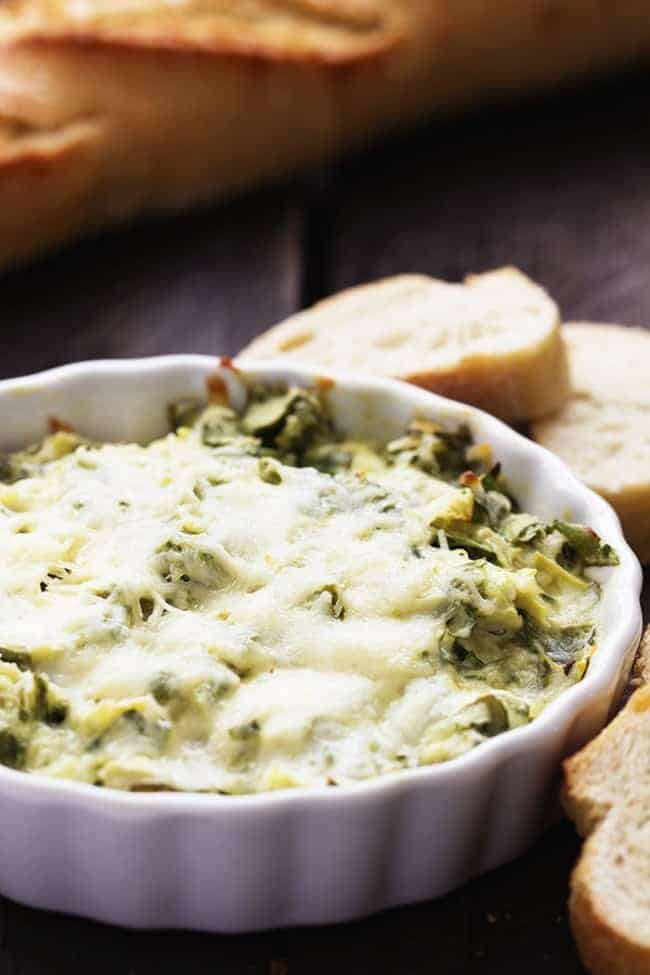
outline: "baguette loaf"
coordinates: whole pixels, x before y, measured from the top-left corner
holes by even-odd
[[[607,499],[618,512],[626,535],[642,562],[650,561],[650,389],[647,378],[650,361],[650,330],[612,325],[574,324],[565,326],[563,332],[568,350],[573,391],[564,408],[556,414],[535,423],[531,431],[535,439],[562,457],[587,484]]]
[[[570,904],[571,923],[584,964],[593,975],[647,975],[650,971],[650,748],[650,686],[645,684],[650,668],[650,633],[648,629],[642,642],[637,670],[643,686],[636,690],[625,708],[597,738],[565,763],[565,788],[563,797],[566,810],[586,840],[581,857],[572,877]]]
[[[0,6],[0,267],[14,264],[78,235],[148,212],[176,209],[276,179],[429,114],[524,89],[534,89],[648,57],[650,53],[650,0],[605,4],[598,0],[302,0],[5,0]]]
[[[547,413],[563,403],[569,389],[564,349],[560,336],[558,308],[546,293],[514,268],[506,268],[468,278],[464,284],[448,284],[425,276],[403,275],[345,291],[281,323],[254,340],[240,353],[240,358],[290,357],[326,368],[343,364],[347,368],[399,378],[485,409],[509,421],[521,421]]]

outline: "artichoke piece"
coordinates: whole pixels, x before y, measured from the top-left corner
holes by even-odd
[[[23,768],[26,750],[25,746],[9,728],[0,728],[0,763],[8,767],[15,769]]]
[[[512,511],[512,503],[509,497],[503,492],[497,489],[499,482],[498,477],[492,473],[478,476],[474,471],[468,470],[460,474],[459,481],[460,485],[471,490],[474,497],[474,521],[480,523],[486,523],[493,528],[497,528],[501,522]]]
[[[131,725],[136,730],[138,734],[144,734],[146,727],[146,720],[143,714],[138,710],[134,708],[129,708],[122,713],[121,720]]]
[[[440,531],[442,531],[450,549],[460,549],[465,551],[470,559],[486,559],[492,562],[502,564],[503,553],[496,537],[492,538],[487,529],[478,536],[475,527],[459,521],[454,521]],[[440,547],[440,538],[438,532],[434,532],[431,542],[432,547]]]
[[[184,398],[169,404],[168,409],[168,420],[170,429],[175,432],[181,427],[192,427],[196,422],[203,409],[203,404],[200,400],[193,398]]]
[[[455,637],[460,638],[466,638],[470,636],[477,621],[477,611],[472,607],[465,604],[455,605],[446,623],[447,630]]]
[[[467,552],[468,556],[472,559],[484,558],[493,562],[497,562],[497,555],[493,547],[484,541],[480,541],[469,532],[467,532],[458,527],[457,528],[444,530],[450,549],[461,549]]]
[[[345,607],[339,587],[335,584],[329,584],[324,586],[313,595],[312,599],[319,599],[322,597],[327,606],[329,612],[334,619],[341,620],[345,618]]]
[[[168,671],[161,671],[152,681],[150,687],[150,691],[156,702],[162,705],[166,705],[181,695],[181,687],[180,682],[174,674]]]
[[[545,526],[535,516],[525,513],[509,514],[503,521],[500,526],[500,530],[507,540],[513,544],[520,545],[530,544],[543,538],[546,532]]]
[[[333,444],[322,444],[309,449],[304,455],[302,459],[303,466],[312,467],[325,474],[333,475],[342,471],[349,470],[355,458],[351,451]]]
[[[254,391],[252,400],[242,419],[242,429],[246,434],[258,437],[265,447],[274,447],[282,453],[302,455],[320,435],[332,434],[327,420],[318,396],[307,390],[292,387],[286,392],[270,396],[266,391]]]
[[[10,455],[0,455],[0,482],[7,484],[12,484],[24,479],[41,475],[43,465],[59,459],[73,452],[82,444],[87,442],[73,432],[65,430],[61,430],[45,437],[42,441]]]
[[[249,435],[258,436],[266,443],[281,427],[294,402],[301,396],[300,392],[293,387],[283,394],[271,395],[263,391],[253,390],[254,397],[248,407],[242,419],[242,430]]]
[[[482,665],[481,661],[472,651],[468,649],[447,630],[440,641],[440,656],[443,661],[452,665],[454,668],[467,671],[479,669]]]
[[[177,585],[195,583],[210,589],[221,589],[233,579],[233,567],[228,564],[229,558],[225,552],[217,553],[201,547],[195,543],[178,538],[167,541],[158,551],[157,567],[165,582]]]
[[[258,470],[261,480],[272,485],[279,485],[282,481],[281,465],[271,457],[261,457],[258,462]]]
[[[242,725],[228,729],[228,734],[231,739],[235,741],[250,741],[260,734],[261,727],[260,723],[256,720],[253,720]]]
[[[211,677],[194,682],[182,682],[179,677],[170,671],[160,671],[153,679],[149,687],[149,691],[156,702],[162,706],[169,707],[173,718],[186,710],[194,710],[196,716],[197,710],[208,709],[235,687],[238,682],[224,667],[224,671],[229,677],[218,680]]]
[[[477,611],[472,607],[462,603],[453,606],[445,622],[445,628],[439,642],[439,651],[441,659],[457,668],[468,669],[474,669],[481,666],[480,660],[459,641],[470,637],[477,621]]]
[[[473,443],[469,427],[462,425],[454,431],[440,430],[437,437],[442,441],[442,448],[439,452],[439,460],[441,472],[444,476],[452,478],[458,476],[467,465],[467,452]]]
[[[488,693],[468,704],[452,717],[459,729],[470,729],[485,737],[493,737],[506,731],[530,722],[530,712],[527,704],[512,697],[495,693]]]
[[[574,551],[585,566],[611,566],[619,564],[619,559],[612,546],[604,542],[593,529],[579,524],[557,520],[552,523],[551,529],[559,531],[566,539],[569,547]]]
[[[485,737],[492,737],[509,729],[510,721],[508,711],[500,698],[493,694],[488,694],[465,707],[454,719],[463,727],[469,727]]]
[[[6,663],[10,663],[16,665],[20,670],[25,671],[32,669],[32,662],[30,653],[25,650],[17,650],[6,648],[0,648],[0,659]]]
[[[32,712],[35,719],[53,726],[63,724],[68,716],[68,707],[67,703],[46,677],[40,674],[35,674],[32,707]]]
[[[467,450],[471,444],[471,437],[468,427],[462,426],[455,431],[449,431],[428,420],[418,419],[410,422],[406,435],[391,442],[385,448],[390,462],[414,466],[426,473],[452,480],[467,468]]]
[[[247,762],[253,759],[260,745],[260,739],[261,725],[258,720],[254,719],[243,724],[228,729],[228,735],[234,747],[234,760],[237,762]]]
[[[546,629],[536,625],[530,616],[526,616],[524,626],[524,635],[528,646],[541,656],[550,660],[562,668],[567,675],[573,666],[584,654],[586,650],[592,646],[595,635],[595,627],[591,625],[579,625],[571,626],[561,629]]]
[[[449,717],[435,722],[427,731],[424,738],[421,762],[430,763],[448,760],[461,755],[487,739],[529,722],[530,714],[526,703],[492,692],[474,700]]]
[[[220,405],[214,405],[207,408],[202,415],[200,428],[202,444],[209,447],[217,447],[225,445],[240,435],[239,419],[236,413],[228,407]]]
[[[4,456],[3,454],[0,458],[0,483],[11,485],[29,476],[29,472],[19,464],[15,458],[11,456]]]

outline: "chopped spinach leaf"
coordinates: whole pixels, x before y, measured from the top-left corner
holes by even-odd
[[[619,564],[619,559],[612,546],[603,542],[597,533],[591,528],[578,524],[557,520],[550,527],[560,532],[585,566],[613,566]]]
[[[14,769],[20,769],[24,764],[26,749],[24,745],[13,732],[6,728],[0,728],[0,763]]]

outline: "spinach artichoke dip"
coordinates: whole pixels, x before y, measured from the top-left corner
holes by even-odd
[[[472,444],[468,431],[414,420],[401,438],[384,445],[346,440],[331,425],[324,392],[252,387],[242,416],[220,401],[203,408],[191,400],[171,407],[173,433],[149,444],[96,444],[62,428],[38,445],[4,459],[0,473],[0,761],[10,767],[124,790],[167,789],[236,794],[319,784],[342,784],[455,758],[494,736],[532,721],[550,701],[584,675],[594,646],[599,585],[588,576],[589,566],[617,563],[615,553],[588,528],[561,521],[546,524],[518,509],[484,445]]]

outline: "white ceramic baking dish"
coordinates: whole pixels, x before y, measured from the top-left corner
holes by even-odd
[[[351,787],[289,791],[245,797],[180,794],[129,794],[0,768],[0,891],[17,901],[132,927],[178,927],[227,932],[347,920],[385,908],[440,895],[471,877],[518,855],[533,841],[553,813],[560,760],[599,730],[623,686],[640,633],[640,566],[624,541],[616,515],[606,503],[579,483],[561,461],[484,413],[397,382],[341,374],[332,376],[331,405],[338,426],[359,435],[396,436],[414,413],[453,425],[467,421],[477,439],[491,443],[524,509],[549,517],[556,515],[591,524],[618,552],[622,563],[614,570],[600,570],[604,588],[600,644],[585,679],[553,702],[534,723],[491,740],[467,755],[445,764],[394,774]],[[225,379],[235,405],[242,402],[242,389],[232,369],[207,356],[178,356],[155,359],[81,363],[30,377],[0,383],[1,449],[15,448],[43,436],[48,415],[66,420],[88,435],[104,439],[150,439],[166,430],[165,405],[177,397],[203,393],[206,378],[217,373]],[[262,381],[285,379],[311,384],[317,373],[292,365],[247,363],[246,371]]]

